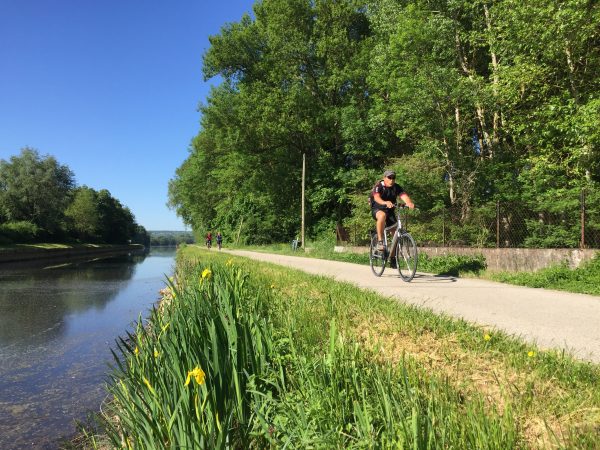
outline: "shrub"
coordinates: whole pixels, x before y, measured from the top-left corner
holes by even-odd
[[[34,242],[40,234],[40,228],[36,225],[27,221],[18,221],[16,222],[9,222],[4,224],[0,224],[0,241],[3,241],[7,243],[25,243]]]

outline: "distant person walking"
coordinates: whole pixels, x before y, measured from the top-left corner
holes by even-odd
[[[220,232],[217,232],[216,239],[219,251],[220,249],[221,251],[222,243],[222,236]]]

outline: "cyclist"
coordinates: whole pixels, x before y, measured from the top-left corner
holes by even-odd
[[[218,233],[217,231],[216,240],[218,247],[218,249],[221,250],[222,244],[222,235],[219,231]]]
[[[414,209],[414,204],[402,187],[395,183],[396,173],[392,170],[386,170],[384,173],[384,178],[376,183],[371,192],[370,199],[372,217],[376,220],[376,225],[378,240],[377,250],[384,251],[385,247],[383,241],[384,227],[393,225],[396,221],[394,209],[398,196],[409,208]]]
[[[208,249],[210,249],[212,244],[212,233],[209,231],[206,235],[206,245]]]

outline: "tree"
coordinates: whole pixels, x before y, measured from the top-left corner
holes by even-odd
[[[74,174],[67,166],[59,164],[53,156],[40,156],[37,150],[24,147],[19,156],[10,157],[10,161],[0,160],[0,210],[7,221],[29,221],[41,228],[51,235],[56,235],[62,230],[65,209],[70,202],[70,195],[74,185]]]
[[[111,196],[110,191],[103,189],[97,193],[99,218],[99,234],[103,242],[114,244],[126,244],[132,239],[136,232],[137,225],[131,212],[128,208],[123,206],[120,201]]]
[[[85,241],[93,241],[98,239],[98,233],[100,226],[100,217],[98,199],[97,193],[92,189],[85,186],[76,189],[72,202],[67,208],[65,214],[69,221],[71,230],[81,239]]]

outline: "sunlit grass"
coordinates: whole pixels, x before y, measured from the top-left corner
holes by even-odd
[[[578,362],[561,353],[545,352],[492,329],[481,329],[460,321],[402,304],[352,286],[286,268],[188,247],[178,256],[178,275],[164,292],[166,299],[145,327],[139,326],[136,335],[122,341],[116,355],[119,362],[111,389],[115,399],[110,431],[114,446],[125,448],[225,447],[248,448],[503,448],[549,447],[595,448],[600,414],[600,371],[597,365]]]
[[[566,264],[554,266],[531,273],[525,272],[493,272],[486,275],[487,278],[502,282],[531,287],[562,290],[572,292],[589,294],[594,295],[600,295],[600,254],[597,254],[594,258],[589,261],[583,263],[580,267],[573,269],[569,268]]]

